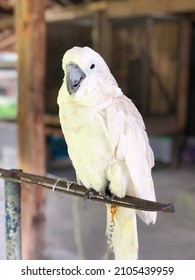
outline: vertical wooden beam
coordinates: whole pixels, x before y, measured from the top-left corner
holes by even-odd
[[[111,34],[110,23],[107,17],[107,15],[105,11],[103,10],[101,10],[94,13],[94,27],[93,25],[94,30],[93,35],[94,33],[93,40],[93,46],[95,50],[101,54],[108,64],[110,63],[111,53]]]
[[[177,85],[176,90],[178,98],[177,103],[177,116],[178,128],[179,132],[184,130],[186,126],[187,114],[188,93],[189,77],[190,55],[191,35],[192,29],[190,20],[187,16],[183,16],[181,23],[180,39],[179,44],[179,54],[177,81]]]
[[[19,167],[25,171],[41,175],[45,175],[45,142],[43,121],[44,103],[44,87],[45,65],[45,47],[46,27],[44,17],[45,5],[45,1],[21,0],[16,2],[15,11],[16,28],[18,59],[19,94],[18,103],[19,108],[18,123],[19,147]],[[44,242],[44,212],[45,194],[42,189],[36,190],[31,186],[22,186],[22,255],[23,259],[35,259],[40,258]]]
[[[141,94],[140,98],[141,102],[141,106],[140,110],[143,117],[145,117],[148,115],[149,103],[150,80],[151,74],[151,43],[153,28],[153,19],[152,17],[148,17],[147,19],[146,17],[145,30],[146,34],[145,37],[146,41],[144,47],[142,55],[142,60],[143,66],[142,75],[142,79]]]
[[[188,16],[183,16],[181,21],[181,25],[179,45],[179,57],[177,73],[177,83],[176,87],[177,97],[177,114],[176,118],[177,128],[177,132],[173,136],[173,141],[172,162],[172,167],[176,168],[179,165],[181,144],[181,134],[185,130],[186,126],[187,119],[188,97],[189,76],[190,56],[191,35],[192,29],[191,21]]]

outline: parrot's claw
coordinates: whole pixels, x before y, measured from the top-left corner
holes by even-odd
[[[105,199],[110,201],[114,199],[113,198],[116,196],[110,191],[109,185],[110,187],[110,181],[108,180],[107,179],[104,185],[104,186],[100,192],[100,193],[103,197]]]
[[[108,186],[106,186],[100,193],[103,197],[104,199],[109,200],[109,201],[114,199],[115,195],[111,193],[111,192]]]
[[[90,188],[88,189],[87,189],[83,196],[84,199],[92,199],[90,198],[94,197],[94,195],[96,192],[94,189]]]

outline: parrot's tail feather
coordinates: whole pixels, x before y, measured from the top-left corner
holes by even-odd
[[[112,206],[107,206],[107,227],[106,234],[108,238],[108,243],[109,245],[112,249],[115,255],[115,259],[121,260],[130,259],[137,259],[138,257],[138,245],[137,228],[136,215],[135,211],[136,210],[118,207],[117,206],[117,210],[114,216],[113,215],[111,209]]]

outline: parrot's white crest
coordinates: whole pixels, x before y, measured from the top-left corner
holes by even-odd
[[[126,195],[130,195],[149,200],[156,201],[151,170],[154,164],[154,160],[153,153],[150,147],[143,120],[139,112],[130,99],[127,98],[122,92],[102,57],[97,53],[88,47],[74,47],[65,53],[63,60],[63,69],[65,74],[63,83],[59,91],[58,100],[60,121],[63,133],[68,147],[68,151],[77,175],[78,181],[82,183],[88,189],[92,188],[106,196],[113,194],[121,198]],[[137,259],[138,251],[136,212],[146,224],[155,223],[156,219],[156,212],[137,211],[132,209],[111,206],[107,205],[107,228],[106,233],[108,237],[108,241],[114,252],[116,259]]]

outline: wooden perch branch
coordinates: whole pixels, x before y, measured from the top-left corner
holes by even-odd
[[[0,168],[0,178],[4,178],[4,179],[20,183],[24,182],[30,184],[31,184],[48,189],[79,197],[84,197],[85,191],[86,193],[86,188],[83,186],[73,182],[63,180],[40,176],[35,175],[23,172],[20,170],[12,169],[8,170]],[[90,197],[90,200],[102,202],[106,204],[110,204],[128,208],[131,208],[139,210],[150,211],[160,211],[170,213],[175,213],[174,204],[167,204],[156,202],[146,200],[130,196],[127,196],[121,199],[117,197],[111,200],[104,199],[98,192],[94,192],[92,197]]]

